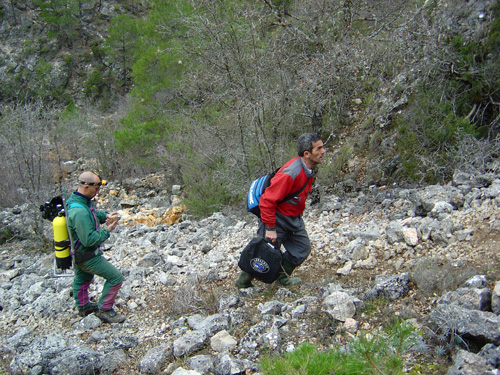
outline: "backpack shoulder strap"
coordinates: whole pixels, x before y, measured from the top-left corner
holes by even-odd
[[[308,178],[305,184],[297,191],[291,194],[287,195],[284,199],[277,203],[282,203],[287,201],[297,196],[305,189],[309,182],[309,178]]]

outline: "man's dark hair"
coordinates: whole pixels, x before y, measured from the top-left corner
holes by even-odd
[[[303,156],[305,151],[312,152],[313,143],[317,142],[317,141],[321,140],[321,137],[316,133],[306,133],[304,134],[303,134],[298,138],[297,143],[298,155],[302,157]]]

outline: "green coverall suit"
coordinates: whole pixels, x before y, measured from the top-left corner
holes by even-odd
[[[74,192],[67,202],[67,214],[68,226],[75,251],[75,275],[73,283],[73,292],[77,308],[82,310],[89,305],[89,295],[88,290],[95,274],[101,276],[106,280],[100,297],[98,303],[98,307],[103,310],[110,310],[113,306],[118,292],[123,282],[123,276],[121,272],[104,258],[99,248],[100,244],[110,237],[110,231],[106,228],[99,229],[99,225],[104,223],[108,214],[106,211],[97,211],[92,201],[78,192]]]

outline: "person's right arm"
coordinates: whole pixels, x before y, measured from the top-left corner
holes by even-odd
[[[109,238],[110,234],[110,226],[96,230],[93,218],[92,217],[90,211],[82,208],[74,208],[70,210],[71,219],[73,223],[74,228],[79,240],[84,247],[92,247],[97,246],[102,243]],[[115,228],[117,223],[115,223],[111,230]]]
[[[259,204],[262,222],[266,225],[265,238],[273,242],[277,241],[276,220],[276,213],[278,204],[289,192],[291,184],[291,180],[290,176],[278,172],[271,181],[271,185],[266,189],[260,199]]]

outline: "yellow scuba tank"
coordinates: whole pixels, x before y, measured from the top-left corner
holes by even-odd
[[[66,223],[66,219],[64,215],[64,211],[60,211],[58,216],[53,219],[52,223],[53,227],[54,243],[55,255],[57,268],[64,270],[71,268],[72,264],[72,259],[70,249],[70,242],[67,228]]]

